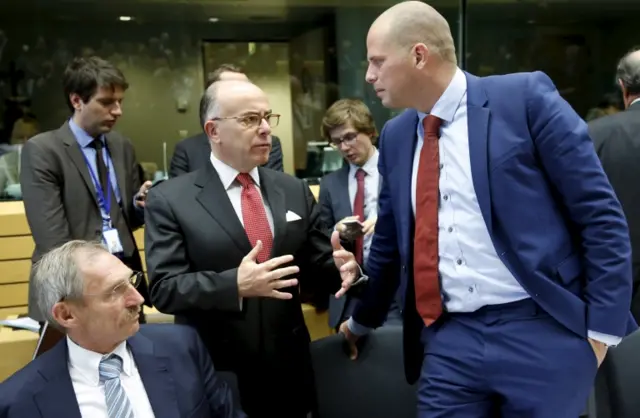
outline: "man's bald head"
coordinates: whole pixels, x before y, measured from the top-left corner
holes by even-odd
[[[415,44],[424,43],[429,49],[430,53],[438,55],[445,61],[457,64],[455,46],[449,25],[445,18],[432,7],[420,1],[407,1],[394,5],[381,14],[371,26],[370,32],[376,32],[388,42],[401,48],[412,48]]]

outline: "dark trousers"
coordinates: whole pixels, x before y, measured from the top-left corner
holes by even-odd
[[[577,418],[584,409],[597,372],[597,360],[588,340],[570,331],[537,306],[530,298],[522,301],[482,308],[474,313],[447,313],[431,326],[423,329],[422,340],[425,347],[424,360],[418,386],[418,418],[550,418]]]

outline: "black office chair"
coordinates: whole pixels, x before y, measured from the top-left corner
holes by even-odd
[[[616,347],[610,348],[605,359],[598,372],[595,387],[595,402],[597,418],[640,418],[640,396],[638,396],[638,384],[640,380],[640,331],[637,331],[627,337]]]
[[[240,407],[241,405],[241,401],[239,389],[238,384],[237,377],[234,372],[228,371],[220,371],[216,370],[216,376],[226,383],[229,387],[232,393],[232,396],[235,406]]]
[[[331,336],[312,342],[311,352],[316,384],[318,409],[317,418],[352,418],[356,417],[379,418],[416,418],[416,388],[407,383],[404,376],[402,345],[402,328],[398,326],[385,326],[371,333],[367,338],[357,360],[353,361],[349,359],[344,348],[344,341],[341,334]]]

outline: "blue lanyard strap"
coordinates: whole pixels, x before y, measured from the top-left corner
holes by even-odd
[[[84,152],[82,152],[83,158],[84,158],[89,172],[96,189],[98,204],[102,210],[103,209],[106,214],[107,220],[110,220],[111,194],[111,183],[108,163],[104,163],[107,168],[107,180],[106,191],[102,189],[102,186],[90,164]],[[104,148],[105,155],[107,155],[107,161],[109,161],[108,151]],[[96,154],[97,156],[97,149]]]

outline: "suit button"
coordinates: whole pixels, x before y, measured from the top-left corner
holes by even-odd
[[[406,272],[406,265],[402,265],[402,271],[405,272]]]

